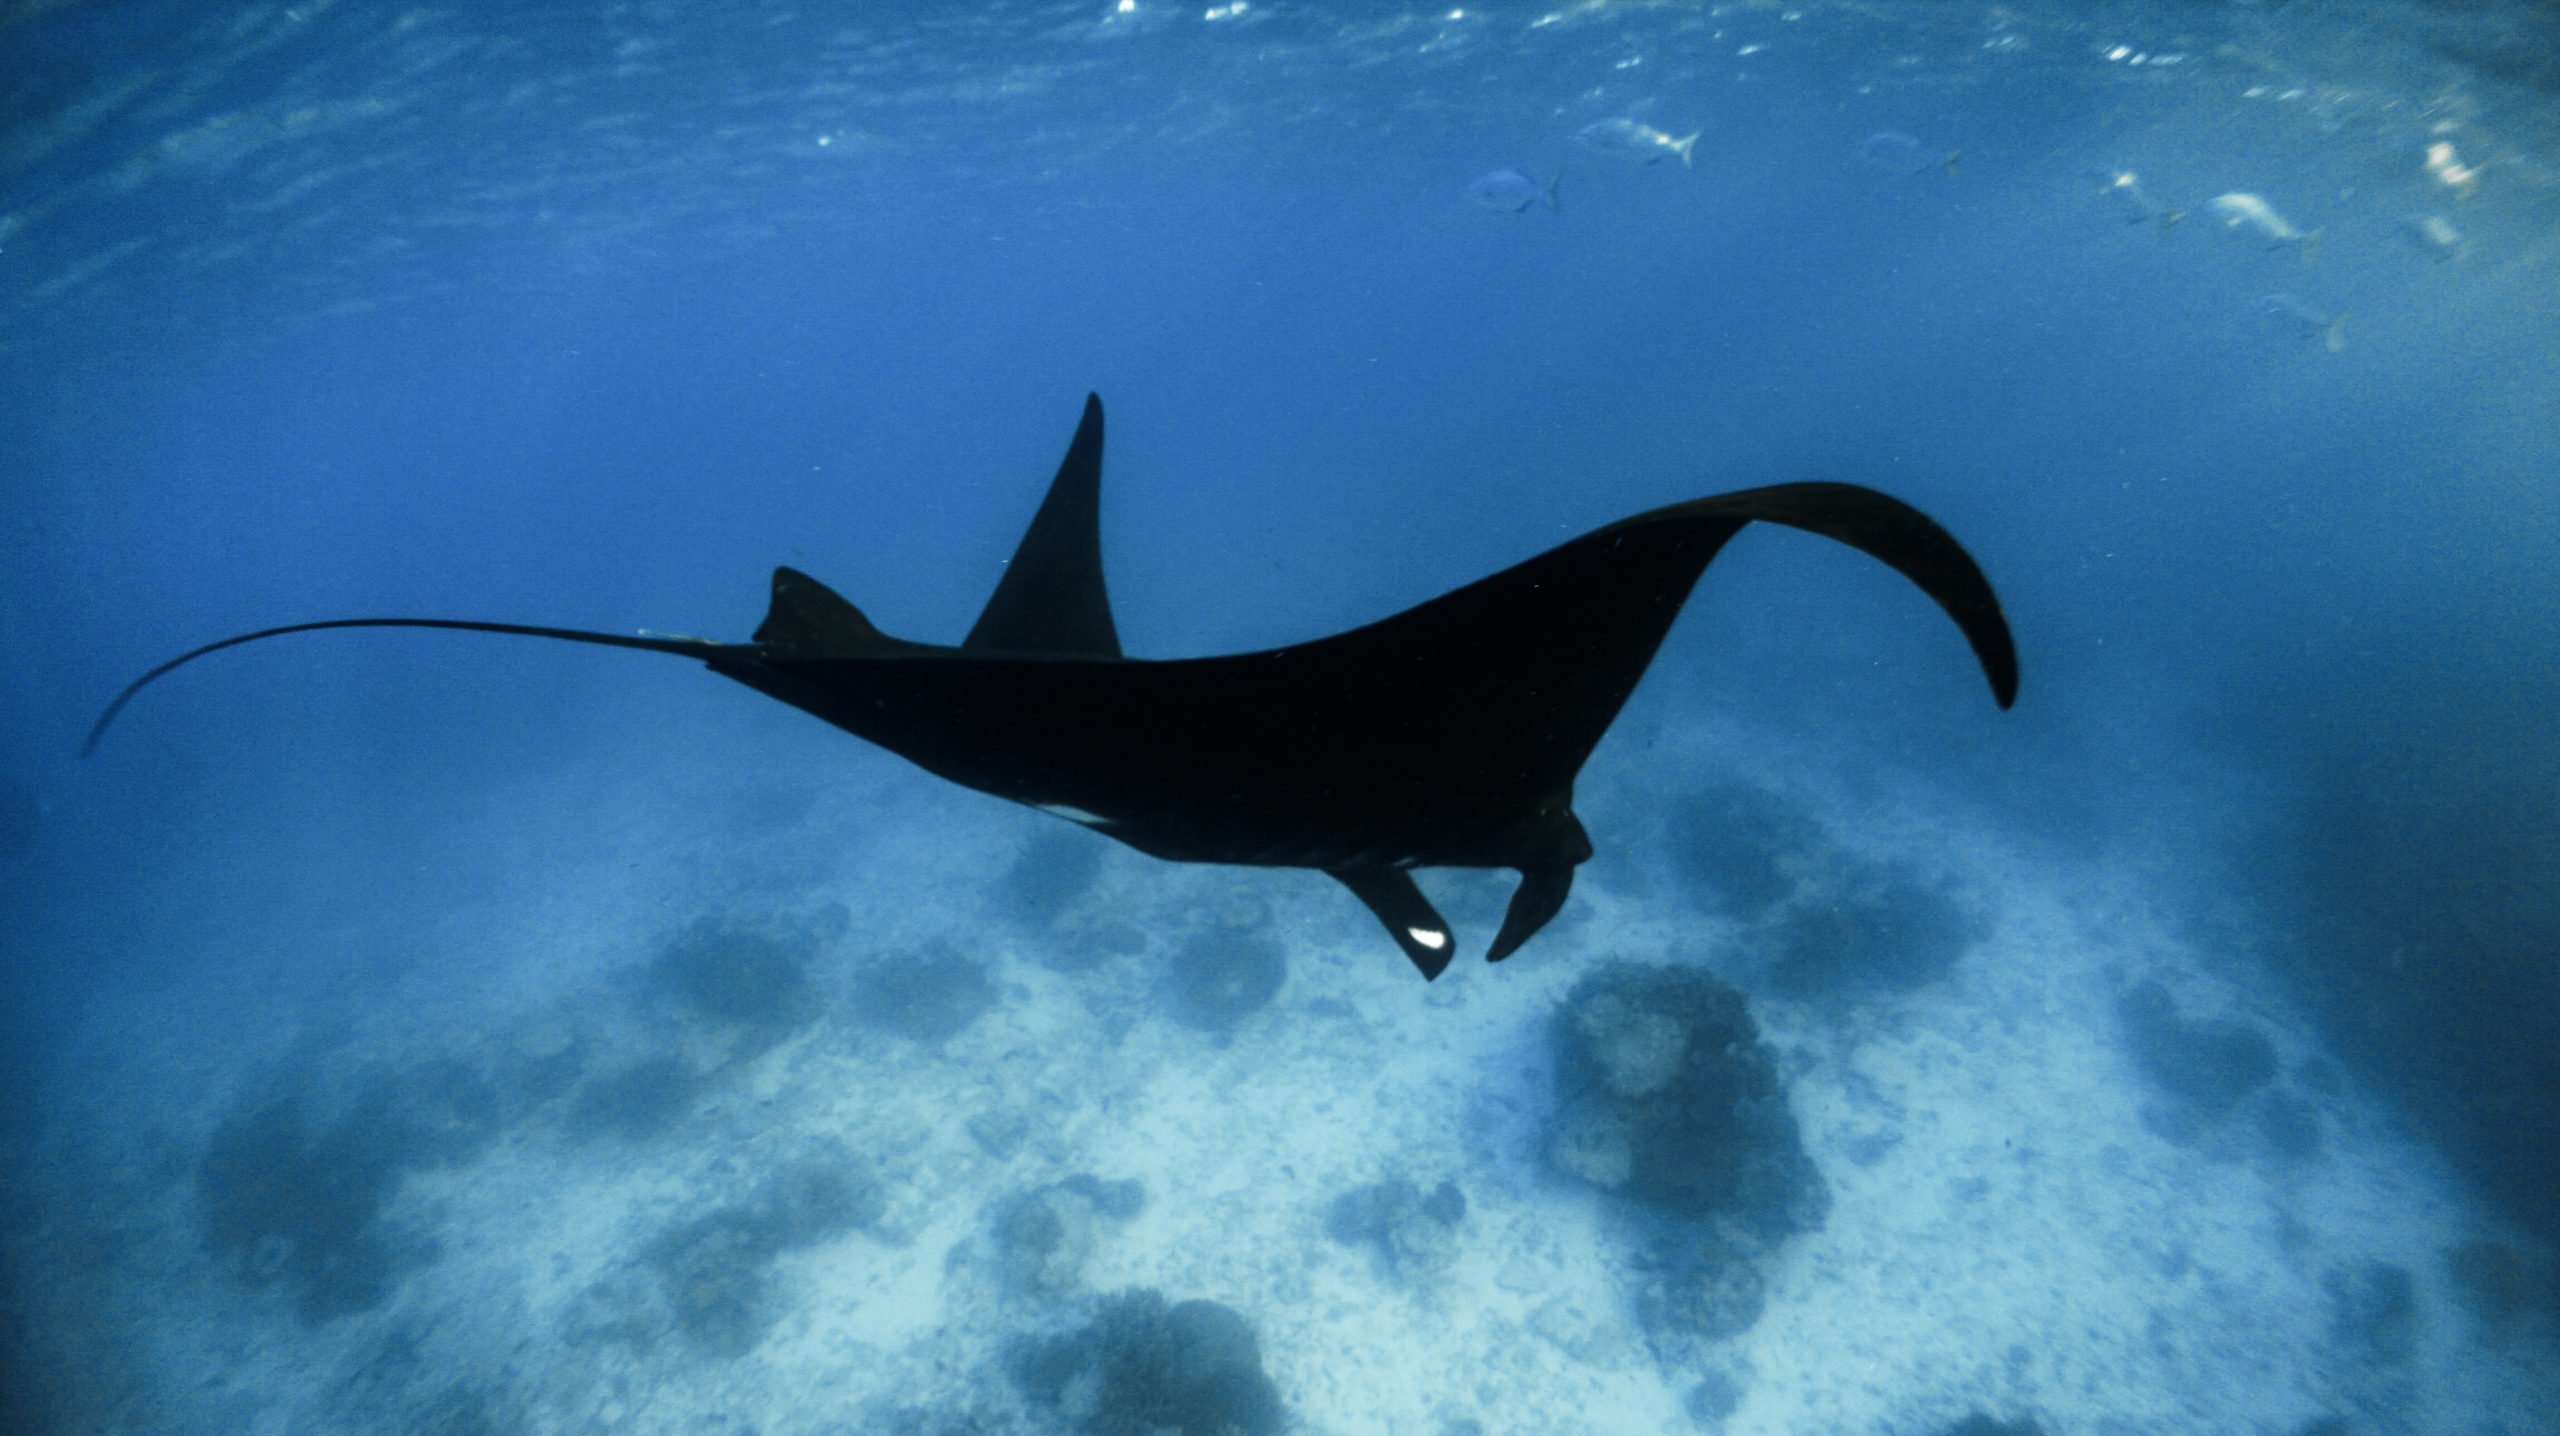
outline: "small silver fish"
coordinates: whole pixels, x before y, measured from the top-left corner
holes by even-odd
[[[2461,161],[2453,144],[2447,140],[2438,140],[2427,147],[2425,165],[2428,173],[2460,198],[2468,199],[2477,190],[2480,180],[2479,169]]]
[[[2317,231],[2305,232],[2297,229],[2261,197],[2253,193],[2231,192],[2216,197],[2209,202],[2209,208],[2233,233],[2245,232],[2263,239],[2273,248],[2291,246],[2306,255],[2319,236]]]
[[[1468,186],[1466,196],[1471,203],[1490,211],[1502,213],[1521,213],[1543,202],[1551,213],[1561,213],[1560,191],[1561,173],[1542,186],[1517,171],[1505,168],[1483,175]]]
[[[2279,326],[2306,340],[2317,338],[2328,352],[2335,353],[2344,349],[2346,316],[2342,313],[2334,316],[2317,309],[2295,295],[2279,292],[2263,296],[2256,303],[2257,309]]]
[[[1869,166],[1894,174],[1915,176],[1937,168],[1950,176],[1957,174],[1961,150],[1939,150],[1926,145],[1914,136],[1898,131],[1884,131],[1869,136],[1860,144],[1860,158]]]
[[[1677,140],[1659,129],[1625,117],[1616,117],[1589,124],[1576,133],[1577,140],[1592,149],[1617,155],[1633,162],[1650,165],[1670,155],[1677,155],[1685,167],[1694,167],[1693,150],[1703,132],[1697,130]]]
[[[2402,223],[2400,231],[2404,239],[2415,249],[2440,262],[2458,259],[2466,248],[2465,238],[2458,229],[2442,216],[2430,213],[2409,215]]]
[[[2129,169],[2112,169],[2097,173],[2100,196],[2129,224],[2157,224],[2164,238],[2184,216],[2186,212],[2161,205],[2146,191],[2137,175]]]

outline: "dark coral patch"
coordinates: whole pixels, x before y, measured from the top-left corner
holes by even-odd
[[[628,1141],[644,1140],[669,1128],[690,1109],[702,1086],[701,1080],[678,1058],[662,1055],[641,1059],[595,1077],[582,1087],[568,1105],[565,1127],[572,1136],[583,1138],[603,1137]]]
[[[1899,869],[1879,866],[1863,872],[1845,892],[1792,906],[1776,925],[1768,975],[1769,991],[1790,997],[1900,993],[1941,978],[1983,935],[1983,924],[1963,909],[1945,889]]]
[[[944,947],[877,958],[855,978],[855,1016],[864,1027],[936,1046],[961,1033],[997,1004],[999,994],[987,966]]]
[[[2168,991],[2155,981],[2144,981],[2120,997],[2116,1011],[2120,1034],[2138,1071],[2177,1107],[2179,1116],[2200,1121],[2215,1120],[2270,1083],[2279,1069],[2273,1045],[2262,1031],[2245,1023],[2216,1019],[2191,1019],[2182,1014]]]
[[[1105,848],[1104,839],[1063,824],[1045,824],[1032,834],[999,884],[999,904],[1008,915],[1034,929],[1050,929],[1089,893],[1100,876]]]
[[[1016,1384],[1037,1403],[1055,1412],[1078,1436],[1276,1436],[1286,1425],[1285,1408],[1263,1368],[1252,1325],[1238,1312],[1214,1301],[1192,1300],[1169,1306],[1154,1289],[1132,1289],[1104,1299],[1090,1323],[1067,1335],[1017,1346],[1010,1363]]]
[[[1223,1038],[1230,1036],[1244,1020],[1274,1000],[1287,978],[1286,951],[1277,940],[1258,929],[1220,925],[1195,934],[1165,962],[1159,988],[1176,1019],[1185,1025]]]
[[[655,1278],[665,1317],[692,1350],[723,1361],[742,1356],[759,1344],[783,1311],[771,1269],[778,1255],[828,1241],[877,1220],[885,1207],[877,1183],[841,1148],[828,1146],[777,1170],[744,1202],[717,1208],[662,1232],[643,1250],[643,1264]],[[593,1334],[645,1341],[660,1307],[626,1284],[605,1288],[596,1310],[581,1318]]]
[[[818,1016],[819,1002],[808,972],[815,944],[718,917],[705,917],[687,926],[671,938],[649,965],[649,978],[687,1013],[697,1019],[740,1029],[761,1039],[759,1046],[768,1046]]]
[[[471,1161],[495,1138],[509,1115],[499,1093],[476,1068],[458,1060],[441,1059],[372,1075],[334,1112],[328,1111],[308,1072],[237,1106],[218,1124],[196,1166],[195,1185],[206,1245],[253,1281],[282,1288],[307,1323],[367,1310],[382,1303],[401,1274],[433,1256],[432,1241],[391,1230],[382,1215],[407,1173]]]
[[[1340,1244],[1369,1247],[1387,1271],[1400,1276],[1422,1276],[1447,1268],[1457,1253],[1457,1229],[1466,1212],[1466,1197],[1453,1181],[1443,1180],[1427,1193],[1406,1177],[1394,1177],[1343,1192],[1327,1204],[1324,1220],[1326,1235]]]
[[[1666,821],[1666,845],[1671,861],[1695,902],[1710,912],[1746,920],[1758,920],[1794,895],[1799,885],[1795,870],[1825,843],[1820,828],[1795,805],[1762,788],[1736,783],[1709,786],[1675,803]]]
[[[1828,1207],[1827,1189],[1804,1149],[1771,1052],[1761,1041],[1740,993],[1701,971],[1620,962],[1604,966],[1574,986],[1551,1021],[1557,1103],[1548,1133],[1548,1158],[1562,1172],[1669,1215],[1719,1220],[1771,1238],[1819,1227]]]

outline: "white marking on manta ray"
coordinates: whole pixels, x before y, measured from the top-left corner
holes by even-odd
[[[1420,927],[1408,927],[1407,932],[1418,943],[1428,949],[1436,951],[1444,947],[1449,940],[1446,932]]]
[[[1088,826],[1104,824],[1109,820],[1071,805],[1042,803],[1033,805],[1041,811]]]

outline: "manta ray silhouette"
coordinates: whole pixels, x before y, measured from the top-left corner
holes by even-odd
[[[432,628],[530,636],[683,655],[967,787],[1039,808],[1166,861],[1315,868],[1332,876],[1364,902],[1426,979],[1437,977],[1453,957],[1452,932],[1409,875],[1419,867],[1510,867],[1522,875],[1487,960],[1508,957],[1557,914],[1592,843],[1571,807],[1575,776],[1642,676],[1701,572],[1735,533],[1754,520],[1800,528],[1859,548],[1907,576],[1952,616],[2005,709],[2015,700],[2014,644],[1992,589],[1972,559],[1944,530],[1910,506],[1862,486],[1798,482],[1669,505],[1612,524],[1402,613],[1319,641],[1232,656],[1152,662],[1123,656],[1106,597],[1098,534],[1102,404],[1089,395],[1074,439],[1010,566],[963,644],[954,648],[891,638],[825,585],[787,566],[774,571],[769,612],[748,643],[434,618],[352,618],[265,628],[198,647],[143,674],[110,703],[87,736],[86,755],[139,690],[197,657],[273,636],[342,628]]]

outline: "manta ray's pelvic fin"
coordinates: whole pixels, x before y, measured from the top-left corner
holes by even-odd
[[[963,643],[963,649],[1082,658],[1117,658],[1123,656],[1107,599],[1099,537],[1099,495],[1104,422],[1098,395],[1089,394],[1075,435],[1045,497],[987,605]]]

